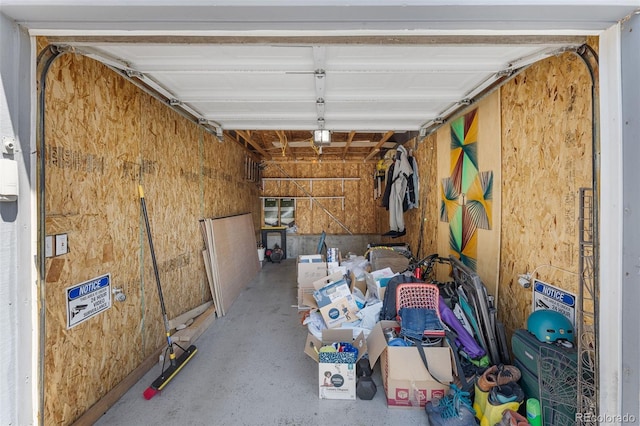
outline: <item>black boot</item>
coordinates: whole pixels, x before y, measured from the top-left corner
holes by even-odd
[[[406,235],[406,229],[403,230],[399,232],[396,232],[395,235],[392,236],[392,238],[396,238]]]

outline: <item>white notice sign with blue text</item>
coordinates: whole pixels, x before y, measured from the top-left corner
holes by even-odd
[[[95,315],[111,307],[111,288],[110,274],[106,274],[92,279],[66,289],[67,309],[67,330],[81,323]]]
[[[548,309],[561,313],[570,320],[572,325],[575,326],[576,295],[538,280],[534,280],[533,305],[533,311]]]

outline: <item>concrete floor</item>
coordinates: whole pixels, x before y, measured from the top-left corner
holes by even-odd
[[[157,396],[147,401],[141,395],[160,373],[160,366],[154,367],[111,408],[100,418],[96,425],[218,425],[232,426],[239,425],[428,425],[426,414],[423,409],[387,407],[378,364],[374,371],[374,381],[379,387],[373,400],[321,400],[318,396],[317,364],[303,352],[307,330],[300,322],[300,314],[295,306],[297,296],[295,259],[287,259],[279,263],[266,263],[247,289],[241,293],[225,317],[218,318],[195,343],[199,351]]]

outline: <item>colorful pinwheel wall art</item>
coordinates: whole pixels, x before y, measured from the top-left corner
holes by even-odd
[[[451,134],[451,158],[450,177],[442,179],[442,201],[440,211],[440,220],[449,223],[449,237],[451,254],[457,255],[463,263],[475,270],[477,261],[477,229],[491,229],[491,207],[493,180],[493,171],[479,172],[478,157],[478,115],[476,109],[451,122],[450,126]]]

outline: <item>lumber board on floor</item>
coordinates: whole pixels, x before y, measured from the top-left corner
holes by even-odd
[[[210,306],[205,312],[198,316],[190,326],[181,330],[176,331],[172,336],[173,341],[178,342],[186,342],[193,343],[215,320],[215,306]]]
[[[203,313],[213,305],[213,301],[208,301],[203,304],[180,315],[173,319],[169,320],[169,327],[171,330],[176,329],[176,327],[187,322],[191,319],[193,319],[197,317]]]

